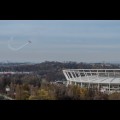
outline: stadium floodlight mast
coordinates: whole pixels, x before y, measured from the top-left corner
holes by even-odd
[[[13,42],[13,36],[8,42],[8,48],[12,50],[17,51],[21,49],[31,43],[32,43],[29,39],[28,42],[24,44],[17,48],[15,48],[11,46],[11,42]]]

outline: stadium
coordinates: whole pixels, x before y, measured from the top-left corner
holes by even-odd
[[[120,92],[120,69],[65,69],[67,70],[63,70],[64,75],[67,80],[67,85],[71,85],[71,84],[75,85],[79,85],[80,87],[91,88],[96,88],[102,92],[110,94],[111,93],[116,92]]]

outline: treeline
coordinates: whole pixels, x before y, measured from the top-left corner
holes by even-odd
[[[102,93],[96,89],[90,88],[89,89],[85,88],[80,88],[79,86],[71,85],[70,85],[67,87],[63,85],[59,84],[60,85],[55,84],[51,84],[47,82],[43,82],[39,85],[41,86],[35,86],[31,84],[15,84],[11,83],[9,87],[10,87],[10,91],[6,93],[7,95],[8,96],[16,100],[120,100],[120,93],[114,93],[109,95],[104,93]]]
[[[47,80],[40,77],[36,75],[32,74],[28,75],[6,75],[0,76],[0,93],[3,94],[7,95],[7,96],[11,97],[16,100],[113,100],[111,99],[119,100],[120,98],[120,93],[114,93],[109,95],[104,93],[102,93],[96,88],[82,88],[76,85],[70,85],[66,87],[64,84],[58,84],[53,82],[53,83],[47,81]],[[6,91],[6,88],[9,88],[9,91]]]

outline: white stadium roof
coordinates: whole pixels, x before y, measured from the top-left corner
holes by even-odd
[[[65,69],[67,70],[63,70],[63,72],[67,80],[67,85],[70,84],[74,83],[75,84],[81,85],[81,87],[84,85],[88,85],[88,87],[95,85],[97,85],[99,87],[108,86],[109,92],[114,89],[115,90],[119,90],[120,93],[120,69]],[[117,88],[115,88],[116,86],[117,84]]]

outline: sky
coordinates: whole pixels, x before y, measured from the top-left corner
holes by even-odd
[[[54,61],[58,61],[62,62],[66,61],[85,62],[103,62],[101,61],[108,62],[120,62],[120,20],[0,20],[0,62],[7,62],[5,61],[14,62],[35,62]],[[28,41],[32,41],[29,44]]]

